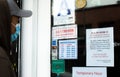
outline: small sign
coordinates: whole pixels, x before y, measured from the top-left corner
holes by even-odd
[[[67,24],[71,24],[75,23],[75,4],[74,0],[53,0],[53,4],[52,9],[53,17],[54,25],[60,25]]]
[[[103,28],[91,29],[87,29],[86,32],[86,46],[87,50],[86,48],[87,52],[87,66],[114,66],[114,47],[113,32],[113,27],[109,27],[107,28]]]
[[[107,77],[107,72],[106,67],[73,67],[72,70],[72,77]]]
[[[57,60],[58,56],[57,58],[58,53],[57,55],[58,52],[57,49],[57,46],[52,46],[52,60]]]
[[[57,40],[52,40],[52,46],[57,46]]]
[[[55,73],[59,74],[60,73],[64,73],[65,71],[65,64],[64,60],[52,60],[52,72]]]
[[[77,39],[73,39],[69,40],[59,40],[59,59],[77,59],[77,52],[78,54],[77,49],[78,49],[77,46]]]
[[[58,54],[58,51],[57,40],[53,39],[55,40],[52,40],[52,51],[51,49],[52,53],[51,56],[52,54],[52,60],[57,60],[58,56],[57,58]]]
[[[52,39],[60,39],[73,38],[77,38],[77,25],[66,25],[68,26],[64,26],[52,27]]]

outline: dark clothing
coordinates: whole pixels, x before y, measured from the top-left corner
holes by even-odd
[[[1,46],[0,48],[0,77],[16,77],[14,72],[12,68],[12,65],[5,51]]]

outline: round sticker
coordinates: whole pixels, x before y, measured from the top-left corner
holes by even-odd
[[[86,0],[76,0],[75,3],[76,8],[80,9],[78,8],[84,8],[86,6],[87,2]]]

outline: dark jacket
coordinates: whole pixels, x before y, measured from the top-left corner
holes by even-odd
[[[1,46],[0,48],[0,77],[16,77],[14,72],[12,68],[12,65],[5,51]]]

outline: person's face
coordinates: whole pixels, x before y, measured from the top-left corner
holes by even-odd
[[[15,16],[12,16],[11,27],[11,34],[15,33],[16,29],[16,25],[19,21],[19,17]]]

